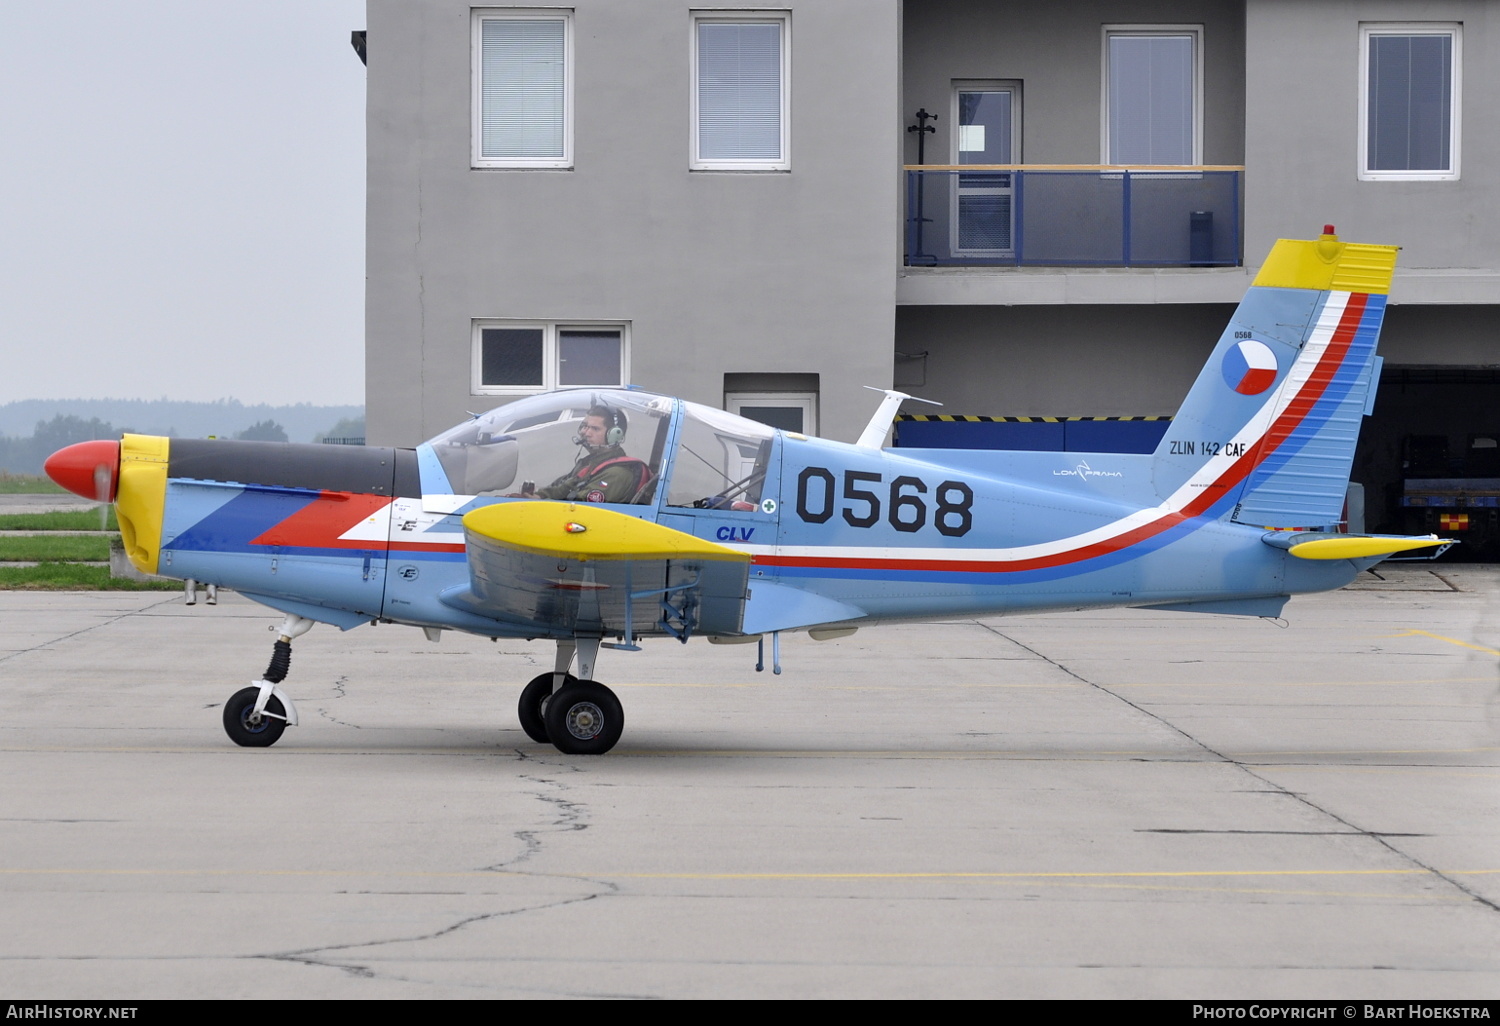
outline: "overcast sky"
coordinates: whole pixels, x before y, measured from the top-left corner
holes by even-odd
[[[0,0],[0,403],[26,398],[153,398],[332,403],[363,403],[364,69],[349,43],[350,31],[365,28],[364,0],[110,0]]]

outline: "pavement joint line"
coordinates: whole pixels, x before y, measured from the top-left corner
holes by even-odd
[[[1494,912],[1500,912],[1500,903],[1474,890],[1455,877],[1442,873],[1415,855],[1400,848],[1389,838],[1363,828],[1314,801],[1305,794],[1295,792],[1260,772],[1244,761],[1218,751],[1204,741],[1160,714],[1135,702],[1106,686],[1088,679],[1041,652],[1009,636],[999,629],[988,624],[980,623],[986,630],[1034,655],[1080,681],[1121,702],[1176,733],[1191,743],[1270,788],[1281,791],[1285,796],[1365,837],[1394,855],[1446,882],[1456,890],[1468,896],[1476,903]]]
[[[1435,685],[1465,683],[1495,684],[1497,677],[1490,676],[1357,681],[1286,681],[1270,682],[1198,681],[1164,682],[1142,682],[1111,684],[1110,688],[1169,688],[1272,687],[1276,688],[1295,687],[1345,687]]]
[[[1441,764],[1366,764],[1330,767],[1324,767],[1287,762],[1283,763],[1267,762],[1259,765],[1268,770],[1282,770],[1306,773],[1336,772],[1359,773],[1394,772],[1408,773],[1414,770],[1437,771],[1445,775],[1464,777],[1488,777],[1500,771],[1500,765],[1468,766]]]
[[[1051,753],[1017,749],[954,751],[911,749],[858,750],[814,749],[645,749],[618,748],[612,753],[617,757],[652,758],[899,758],[973,760],[1057,761],[1081,762],[1126,759],[1179,763],[1189,761],[1180,753],[1145,750],[1102,750],[1079,752]],[[552,749],[541,745],[518,748],[499,743],[492,747],[435,748],[411,746],[387,749],[364,745],[348,748],[282,746],[279,750],[290,755],[340,756],[409,755],[444,757],[486,755],[512,756],[535,751],[551,755]],[[260,757],[253,751],[240,752],[216,743],[190,747],[152,745],[114,746],[65,745],[0,745],[0,752],[39,753],[85,752],[99,754],[200,754],[250,758]],[[1498,752],[1498,747],[1442,749],[1367,749],[1312,751],[1234,752],[1221,761],[1230,766],[1248,760],[1321,756],[1465,755]],[[1430,768],[1446,771],[1479,772],[1500,769],[1500,766],[1433,764],[1425,767],[1402,764],[1398,766],[1362,765],[1325,767],[1303,766],[1294,762],[1267,762],[1264,768],[1333,771]],[[1281,793],[1281,789],[1271,785],[1274,793]]]
[[[1464,876],[1500,875],[1500,868],[1456,870],[1439,870],[1423,868],[1337,869],[1156,870],[1096,871],[959,871],[819,872],[639,872],[617,871],[592,872],[526,871],[497,869],[438,871],[399,871],[319,869],[206,869],[46,868],[0,867],[0,876],[195,876],[431,878],[446,879],[510,877],[576,880],[622,879],[659,880],[876,880],[975,879],[1017,880],[1245,878],[1262,877],[1295,878],[1357,876],[1365,877]]]
[[[1240,753],[1246,758],[1260,758],[1280,756],[1374,755],[1447,754],[1474,754],[1500,751],[1500,747],[1490,746],[1443,749],[1388,749],[1326,750],[1278,751]]]

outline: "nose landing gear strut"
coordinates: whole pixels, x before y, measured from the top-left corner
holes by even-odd
[[[314,621],[289,614],[281,626],[270,663],[262,679],[237,692],[226,702],[223,713],[223,723],[229,738],[237,744],[246,747],[268,747],[278,741],[287,725],[298,725],[296,709],[290,698],[279,686],[288,673],[291,655],[291,641],[306,632],[314,625]]]

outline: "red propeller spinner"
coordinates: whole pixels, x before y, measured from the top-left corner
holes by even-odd
[[[72,444],[54,453],[44,462],[44,472],[57,484],[87,499],[102,502],[113,502],[116,496],[120,458],[120,442],[113,440],[97,440]]]

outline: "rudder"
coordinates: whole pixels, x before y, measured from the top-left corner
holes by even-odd
[[[1195,512],[1216,514],[1242,523],[1268,527],[1327,526],[1340,518],[1360,424],[1372,401],[1379,363],[1375,351],[1395,263],[1396,247],[1341,243],[1330,229],[1318,240],[1278,240],[1154,454],[1153,475],[1158,493],[1165,498],[1188,488]]]

